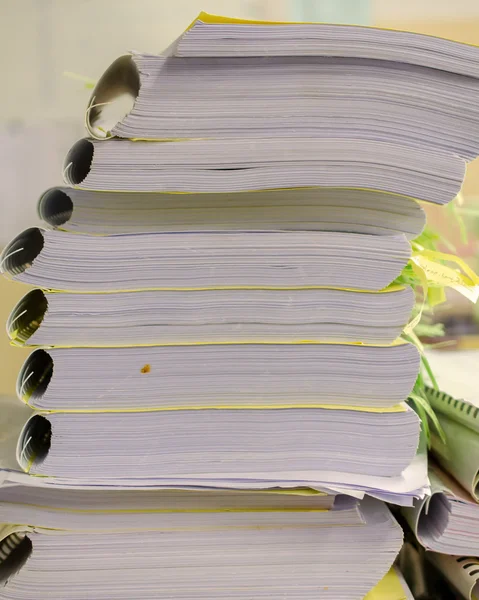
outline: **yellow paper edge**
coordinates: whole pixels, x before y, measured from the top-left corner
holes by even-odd
[[[191,532],[204,531],[209,532],[213,531],[236,530],[276,530],[279,526],[275,524],[269,525],[235,525],[206,526],[186,527],[172,527],[150,528],[129,528],[125,531],[132,531],[139,532],[143,531],[177,532]],[[334,527],[340,528],[347,527],[361,527],[361,524],[347,525],[341,524],[313,523],[308,525],[309,528],[320,529]],[[65,532],[65,529],[49,527],[51,528],[26,525],[28,531],[47,534],[51,532]],[[304,524],[287,524],[280,526],[284,529],[300,529],[304,528]],[[67,530],[72,533],[84,533],[84,530],[72,529]],[[24,531],[23,527],[22,529],[17,531]],[[99,531],[108,531],[100,529]]]
[[[324,404],[300,404],[254,405],[237,405],[233,404],[227,405],[182,406],[172,407],[152,407],[122,408],[105,409],[100,408],[82,409],[58,409],[46,410],[32,405],[27,401],[23,400],[24,403],[31,408],[37,410],[38,414],[44,415],[59,414],[82,414],[129,413],[166,412],[210,410],[282,410],[305,409],[314,409],[335,410],[384,414],[405,413],[408,409],[403,403],[388,407],[381,408],[375,407],[362,407],[346,405]]]
[[[302,507],[291,507],[287,508],[275,507],[228,508],[230,507],[215,509],[143,509],[139,510],[133,509],[71,509],[64,507],[57,507],[20,502],[16,502],[15,505],[63,513],[82,514],[185,514],[205,514],[228,513],[274,513],[278,512],[297,513],[318,513],[331,512],[332,509],[326,508]],[[327,495],[323,493],[318,495]]]
[[[332,345],[355,346],[371,347],[390,348],[410,344],[402,338],[398,338],[389,344],[376,344],[361,342],[347,342],[329,341],[307,340],[293,340],[289,339],[285,340],[260,341],[256,340],[228,341],[216,341],[212,342],[202,341],[180,342],[145,343],[146,344],[121,344],[117,345],[107,344],[90,345],[80,346],[82,348],[127,348],[178,347],[203,346],[224,346],[247,345]],[[67,349],[78,348],[79,346],[60,345],[50,346],[43,345],[39,346],[29,345],[30,348],[59,349]],[[18,346],[13,339],[10,345]]]
[[[419,199],[412,196],[375,188],[358,187],[348,186],[329,186],[317,185],[315,186],[303,186],[276,188],[264,188],[252,190],[241,190],[227,192],[231,194],[269,192],[294,190],[305,189],[327,189],[354,190],[381,193],[397,197],[397,196],[410,199],[420,204],[442,206],[436,203],[426,200]],[[147,190],[140,193],[145,194],[159,194],[182,195],[221,193],[224,192],[196,191],[159,190]],[[93,189],[79,185],[72,185],[68,182],[68,186],[74,189],[107,193],[129,193],[140,192],[137,190],[129,190],[121,189],[117,190]],[[165,139],[152,139],[134,138],[126,140],[128,141],[165,143],[174,142],[175,140],[167,138]],[[188,142],[197,139],[204,139],[202,138],[182,138],[180,141]]]
[[[341,291],[370,294],[379,294],[395,292],[404,290],[408,286],[397,284],[386,287],[381,290],[368,290],[352,288],[346,288],[326,286],[233,286],[214,286],[192,287],[157,287],[99,291],[81,291],[65,290],[46,288],[35,288],[41,289],[48,294],[58,294],[97,295],[116,294],[146,292],[152,291],[165,292],[199,292],[203,291],[244,290],[286,291],[293,290],[307,290],[312,289]],[[18,282],[14,277],[12,280]]]

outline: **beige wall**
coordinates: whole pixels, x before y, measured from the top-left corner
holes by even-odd
[[[2,110],[0,119],[13,118],[29,121],[52,119],[81,119],[88,96],[81,83],[65,79],[63,72],[70,71],[97,79],[114,59],[130,50],[158,53],[169,45],[202,10],[215,14],[227,14],[234,17],[260,19],[288,19],[289,0],[46,0],[0,0],[0,42],[4,48],[0,55],[0,71],[2,75],[2,85],[12,92],[0,98]]]
[[[479,17],[479,3],[475,0],[403,0],[399,1],[393,0],[370,0],[372,7],[372,11],[374,18],[377,23],[382,22],[397,23],[404,22],[408,23],[421,21],[426,22],[431,20],[446,23],[451,21]]]

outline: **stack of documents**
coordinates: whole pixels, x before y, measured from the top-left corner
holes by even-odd
[[[410,287],[390,286],[381,293],[370,293],[366,291],[318,288],[276,289],[231,289],[157,290],[119,293],[77,294],[60,294],[37,289],[27,293],[13,310],[7,324],[8,335],[14,344],[30,346],[83,347],[105,345],[122,346],[151,345],[157,343],[167,343],[174,339],[180,342],[216,342],[228,339],[240,342],[251,342],[311,339],[334,342],[353,342],[359,340],[369,344],[389,344],[398,338],[409,319],[414,303],[414,294]]]
[[[424,227],[424,213],[417,200],[438,204],[449,203],[461,189],[467,159],[475,154],[474,113],[467,100],[477,84],[457,55],[466,50],[454,43],[439,49],[430,38],[416,36],[422,48],[408,54],[402,35],[355,28],[227,22],[203,15],[163,56],[136,55],[120,58],[98,82],[86,112],[87,127],[93,137],[78,141],[66,156],[64,174],[68,186],[47,190],[38,201],[39,214],[51,229],[30,228],[19,235],[2,251],[1,269],[8,277],[36,287],[13,310],[7,328],[14,344],[36,347],[18,376],[17,396],[32,410],[18,430],[17,467],[41,477],[45,486],[136,485],[247,488],[308,485],[317,489],[373,495],[410,506],[413,497],[423,497],[428,486],[418,418],[405,404],[420,370],[417,348],[398,339],[410,321],[414,300],[411,288],[395,284],[412,257],[410,242]],[[114,116],[117,100],[126,94],[135,96],[132,107],[105,130],[103,119]],[[465,85],[461,107],[450,108],[451,81]],[[351,35],[350,53],[336,55],[337,39]],[[218,56],[208,55],[209,35],[219,39]],[[208,108],[203,100],[215,85],[220,90]],[[443,53],[457,61],[457,66],[444,68]],[[244,87],[244,77],[257,81],[259,85]],[[422,100],[410,91],[423,86]],[[446,109],[447,117],[438,121],[437,111]],[[293,39],[307,50],[298,54]],[[332,31],[331,46],[322,42]],[[198,114],[189,114],[188,101]],[[390,35],[393,49],[383,40]]]
[[[112,64],[95,88],[87,115],[87,126],[94,137],[112,135],[132,139],[224,138],[239,137],[347,138],[394,142],[407,145],[437,148],[471,159],[478,155],[479,113],[475,101],[479,88],[477,60],[478,48],[423,35],[370,28],[323,24],[291,24],[249,23],[203,14],[161,55],[135,53],[121,57]],[[118,112],[112,104],[120,96],[124,112],[126,94],[131,97],[131,104],[117,122],[112,119]]]
[[[445,433],[445,444],[435,434],[432,439],[432,450],[435,461],[429,463],[429,477],[431,484],[431,497],[415,501],[414,507],[401,509],[420,543],[427,551],[425,557],[463,598],[474,600],[479,593],[479,462],[479,428],[478,424],[479,408],[476,382],[470,377],[477,367],[479,356],[479,351],[430,352],[428,357],[438,382],[440,389],[427,388],[427,396]]]
[[[382,500],[410,507],[429,492],[425,443],[416,413],[406,404],[418,377],[420,358],[416,347],[400,338],[412,328],[413,291],[402,283],[413,266],[411,241],[424,227],[424,213],[417,201],[447,205],[461,189],[467,161],[478,153],[479,115],[476,105],[479,50],[422,36],[352,27],[248,24],[202,16],[163,56],[120,57],[99,81],[87,109],[86,122],[91,137],[79,140],[65,157],[65,186],[45,191],[37,207],[49,230],[32,227],[14,238],[0,256],[0,269],[7,277],[35,287],[13,309],[6,328],[14,344],[35,347],[18,375],[18,404],[0,424],[9,432],[0,437],[0,519],[4,524],[0,554],[0,575],[7,583],[0,600],[41,597],[103,600],[265,598],[360,600],[387,574],[402,544],[402,532]],[[125,93],[135,97],[128,113],[114,113]]]
[[[187,488],[202,491],[213,488],[217,489],[224,488],[235,490],[276,490],[281,489],[295,491],[298,487],[325,491],[332,494],[345,493],[356,498],[363,498],[365,493],[386,501],[410,507],[415,497],[423,497],[427,489],[427,469],[426,446],[422,437],[417,455],[403,472],[396,477],[360,474],[341,471],[329,471],[324,469],[287,472],[279,470],[271,472],[243,473],[234,479],[226,480],[223,474],[211,473],[207,479],[204,474],[198,477],[190,474],[186,478],[177,476],[171,477],[124,477],[120,466],[120,475],[109,473],[107,477],[94,478],[91,474],[72,469],[72,465],[63,462],[63,469],[66,475],[62,477],[44,474],[40,477],[34,477],[23,469],[37,468],[42,469],[42,460],[49,455],[55,433],[52,429],[50,419],[55,418],[67,419],[67,425],[73,429],[79,425],[79,417],[103,419],[107,416],[117,417],[123,413],[92,414],[87,412],[79,415],[74,411],[49,413],[45,411],[37,412],[27,405],[8,397],[1,397],[0,426],[2,433],[0,440],[0,485],[9,483],[57,489],[96,490],[99,486],[104,489],[180,489]],[[155,412],[137,413],[130,411],[125,417],[154,416]],[[102,431],[95,443],[105,445],[105,431]],[[399,419],[411,420],[412,412],[405,416],[400,406]],[[386,412],[386,418],[392,421],[396,408]],[[341,411],[330,407],[329,411],[341,418]],[[131,424],[129,434],[131,440],[137,432]],[[203,438],[209,439],[203,433],[212,431],[209,425],[207,430],[202,430]],[[113,437],[117,435],[117,431],[110,431],[107,436]],[[270,460],[274,456],[273,450],[268,448]],[[79,455],[83,454],[85,448],[80,448]],[[150,444],[154,451],[156,443]],[[25,435],[28,424],[29,435]],[[229,468],[235,468],[230,461]],[[84,435],[92,437],[88,431]],[[243,451],[243,461],[247,458]],[[70,461],[69,456],[62,459]],[[215,413],[209,413],[212,419]],[[158,460],[162,464],[163,456]],[[145,453],[142,448],[142,459]]]
[[[235,56],[306,56],[353,57],[415,64],[479,78],[478,47],[435,37],[406,32],[369,27],[315,23],[283,23],[259,21],[248,21],[213,15],[202,12],[178,39],[163,54],[189,57],[196,56],[210,57],[231,56],[232,51]]]
[[[56,522],[56,507],[60,507],[59,520],[73,524],[69,529],[22,525],[4,525],[1,531],[2,579],[9,582],[0,593],[1,600],[29,599],[36,595],[62,600],[66,597],[76,600],[116,598],[120,600],[169,598],[276,598],[280,595],[307,600],[321,589],[321,597],[333,600],[361,599],[387,572],[402,543],[402,531],[383,503],[368,498],[357,506],[347,500],[343,507],[339,498],[328,511],[321,502],[296,502],[286,498],[283,509],[275,496],[235,495],[229,497],[212,495],[198,499],[198,495],[185,493],[163,497],[147,529],[119,526],[121,510],[112,509],[107,496],[100,507],[85,504],[88,514],[79,518],[74,507],[79,505],[75,496],[56,496],[49,519],[46,512],[31,508],[39,522]],[[10,507],[2,502],[2,513],[20,514],[14,505]],[[140,499],[137,506],[148,505],[155,493],[149,492],[150,500]],[[15,497],[14,489],[7,489],[0,494]],[[99,519],[103,506],[107,506],[105,520]]]
[[[104,489],[118,490],[133,489],[195,489],[199,491],[223,488],[234,490],[275,490],[282,489],[296,492],[298,487],[325,491],[333,494],[344,493],[357,498],[363,498],[365,493],[390,502],[407,506],[412,505],[413,498],[425,496],[427,477],[426,447],[422,438],[418,453],[409,466],[396,477],[359,474],[321,469],[317,470],[286,472],[281,471],[260,473],[244,473],[236,479],[226,480],[223,475],[211,474],[209,478],[189,476],[185,478],[178,477],[155,479],[135,476],[131,478],[110,474],[106,477],[95,478],[88,474],[75,472],[71,467],[65,469],[68,475],[61,477],[46,475],[34,477],[19,466],[30,469],[34,462],[39,466],[43,457],[48,455],[52,437],[50,418],[55,416],[68,417],[72,426],[77,427],[76,411],[56,413],[37,412],[28,406],[8,397],[2,397],[0,415],[0,484],[12,483],[43,488],[86,490],[97,490],[99,486]],[[25,436],[27,423],[32,435]],[[102,431],[100,437],[103,441],[106,435]],[[27,464],[26,452],[32,464]],[[126,415],[135,417],[134,411]],[[83,456],[84,447],[78,453]],[[93,416],[86,413],[80,416]]]
[[[37,228],[31,228],[18,235],[4,250],[0,262],[3,272],[19,281],[40,287],[71,291],[113,291],[158,289],[225,288],[311,288],[322,287],[355,288],[379,292],[394,281],[406,265],[411,254],[410,244],[404,235],[390,236],[379,236],[317,231],[295,232],[266,231],[262,232],[194,232],[131,234],[104,236],[81,235],[59,231],[43,231]]]
[[[19,397],[35,408],[47,410],[130,409],[172,410],[230,406],[236,408],[314,407],[324,405],[387,412],[406,398],[413,386],[419,365],[419,354],[414,345],[400,341],[386,346],[314,342],[296,343],[182,343],[137,347],[113,348],[68,348],[38,349],[28,357],[19,375],[17,390]],[[408,414],[401,410],[396,414]]]
[[[379,235],[404,233],[408,239],[413,239],[421,233],[425,223],[425,213],[421,206],[411,198],[393,195],[373,190],[330,188],[306,188],[258,191],[254,193],[181,194],[126,192],[121,193],[95,192],[76,188],[56,187],[48,190],[41,195],[38,204],[38,215],[49,227],[58,227],[69,231],[105,234],[117,233],[242,230],[333,231]]]
[[[111,135],[132,139],[230,138],[235,137],[358,138],[439,149],[473,159],[479,154],[479,112],[474,101],[479,91],[479,79],[460,73],[453,62],[445,70],[421,65],[417,56],[407,63],[400,51],[384,60],[359,58],[349,43],[343,50],[344,56],[325,56],[319,43],[310,56],[240,56],[234,40],[229,39],[229,49],[221,57],[201,56],[201,49],[190,46],[191,56],[163,56],[136,53],[118,59],[94,91],[95,103],[101,104],[112,92],[110,85],[114,78],[129,77],[130,93],[136,97],[131,111],[112,128]],[[90,127],[95,134],[97,122],[102,123],[100,108],[91,112]],[[337,27],[316,25],[315,35],[319,36],[328,27],[334,37]],[[268,52],[268,41],[261,51]],[[187,43],[194,30],[185,36]],[[181,53],[182,39],[177,47]],[[261,36],[257,25],[256,35]]]
[[[432,462],[429,466],[429,477],[431,484],[431,497],[416,501],[414,508],[404,508],[403,513],[411,526],[419,542],[428,550],[444,554],[479,556],[479,505],[454,479]]]
[[[251,140],[241,139],[202,139],[156,143],[115,139],[105,141],[82,139],[73,146],[65,160],[64,173],[67,184],[87,190],[133,192],[225,193],[301,187],[360,188],[407,196],[440,204],[447,204],[459,193],[465,173],[465,161],[459,157],[445,152],[370,140],[331,138],[260,138]]]
[[[170,527],[215,526],[244,527],[313,526],[362,526],[365,522],[359,501],[343,494],[335,496],[300,488],[290,495],[276,491],[259,491],[252,493],[239,491],[149,490],[86,490],[50,489],[17,484],[0,487],[0,523],[34,523],[38,527],[48,529],[81,530],[93,533],[153,529],[158,530]]]
[[[18,456],[21,466],[33,474],[66,477],[73,475],[80,481],[127,478],[159,483],[165,480],[215,481],[229,485],[237,479],[262,479],[269,477],[281,484],[302,477],[304,472],[321,474],[321,470],[368,476],[397,477],[413,461],[418,443],[418,418],[412,410],[406,409],[402,412],[382,413],[314,408],[231,409],[228,405],[196,410],[170,409],[154,411],[69,413],[66,409],[44,416],[37,414],[28,421],[19,440]],[[391,438],[398,441],[391,445]]]

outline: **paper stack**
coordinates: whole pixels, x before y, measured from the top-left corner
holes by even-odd
[[[425,452],[417,414],[405,404],[418,376],[419,350],[398,337],[411,319],[413,290],[395,283],[412,259],[410,241],[422,230],[425,215],[416,200],[445,204],[460,192],[467,160],[477,154],[476,49],[425,37],[354,27],[244,23],[203,16],[162,56],[135,55],[118,59],[97,84],[85,117],[91,137],[74,144],[63,166],[67,187],[48,189],[39,200],[39,213],[52,230],[29,229],[16,237],[2,253],[1,270],[12,279],[35,286],[13,310],[7,327],[14,344],[36,347],[18,377],[18,396],[25,404],[5,445],[11,458],[13,440],[17,440],[16,465],[4,464],[5,489],[0,489],[0,517],[5,523],[3,549],[4,580],[15,574],[0,598],[30,599],[39,589],[53,598],[223,598],[360,599],[386,574],[402,544],[402,532],[381,499],[408,506],[428,492]],[[128,113],[115,114],[125,93],[134,99]]]
[[[431,483],[431,497],[416,501],[414,508],[404,508],[403,512],[414,532],[419,543],[428,551],[425,556],[464,597],[473,599],[479,592],[479,430],[478,422],[479,406],[477,387],[471,377],[475,370],[479,356],[477,351],[436,352],[430,352],[429,359],[437,378],[440,389],[428,388],[427,395],[445,435],[445,444],[436,434],[432,438],[432,449],[434,461],[429,463],[429,476]]]
[[[152,492],[69,492],[12,488],[1,491],[2,516],[35,519],[36,527],[6,526],[0,534],[3,538],[2,549],[14,566],[24,565],[0,594],[1,599],[32,597],[33,584],[38,592],[53,598],[122,598],[229,598],[272,597],[281,593],[292,598],[308,598],[319,590],[324,598],[362,598],[367,590],[385,574],[386,564],[393,562],[402,540],[402,532],[384,504],[373,499],[364,500],[359,508],[355,499],[323,496],[285,496],[277,494],[245,494],[201,492],[164,493]],[[344,564],[350,569],[350,581],[345,582]],[[37,506],[39,502],[46,503],[42,510]],[[23,510],[17,503],[22,498]]]
[[[461,555],[479,555],[479,506],[472,496],[468,493],[449,475],[433,462],[429,465],[429,476],[431,483],[431,497],[416,502],[414,508],[403,508],[404,513],[413,529],[419,542],[427,549],[444,554]]]
[[[427,392],[431,405],[434,409],[445,436],[445,444],[436,433],[432,437],[432,451],[436,462],[430,463],[430,476],[433,494],[430,500],[417,502],[414,509],[407,510],[420,542],[428,549],[447,554],[462,554],[479,555],[479,427],[478,423],[479,409],[476,386],[469,376],[477,363],[478,355],[477,351],[449,352],[437,352],[430,352],[429,359],[434,369],[440,389],[428,388]]]
[[[360,502],[351,496],[326,494],[309,488],[232,491],[205,489],[166,490],[149,487],[127,489],[119,483],[115,487],[104,482],[81,486],[59,478],[36,478],[15,472],[15,448],[18,437],[31,408],[3,397],[1,413],[0,464],[5,480],[0,488],[1,551],[0,578],[5,585],[0,598],[27,598],[40,587],[45,594],[61,599],[73,592],[73,597],[117,598],[226,597],[250,598],[252,594],[267,597],[286,593],[292,597],[307,598],[321,590],[325,598],[362,598],[379,579],[394,559],[402,543],[402,531],[382,502],[368,498]],[[387,592],[399,600],[406,598],[396,577],[390,574],[369,597],[375,600]],[[343,577],[345,560],[352,578]]]

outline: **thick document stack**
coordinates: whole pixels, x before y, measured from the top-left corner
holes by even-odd
[[[441,152],[411,146],[357,139],[311,138],[241,139],[205,139],[156,143],[114,139],[105,144],[100,140],[83,139],[76,143],[67,156],[64,171],[67,184],[80,186],[85,190],[195,193],[240,192],[268,189],[321,186],[328,187],[356,187],[415,197],[420,200],[445,204],[459,192],[465,172],[465,164],[461,158]]]
[[[156,489],[152,486],[127,488],[119,483],[114,487],[100,480],[97,485],[79,485],[60,478],[34,478],[15,472],[15,448],[19,432],[31,409],[4,397],[1,412],[0,467],[4,479],[0,488],[0,550],[1,554],[0,577],[4,586],[0,598],[30,598],[39,588],[53,598],[63,599],[71,593],[80,600],[85,597],[130,599],[136,597],[149,599],[179,597],[247,598],[258,595],[265,597],[286,593],[291,597],[308,598],[320,589],[326,598],[362,598],[386,571],[401,547],[402,531],[385,505],[369,497],[360,502],[350,495],[328,494],[307,488],[258,490]],[[387,598],[407,599],[407,587],[391,572],[368,596],[368,600]],[[344,578],[346,560],[351,576]]]
[[[429,358],[437,378],[440,389],[428,388],[427,395],[445,435],[445,443],[435,434],[432,439],[432,453],[435,459],[429,463],[429,477],[431,484],[431,497],[415,501],[414,508],[403,508],[403,513],[414,532],[418,541],[427,551],[425,556],[464,597],[473,600],[479,593],[479,402],[476,382],[470,378],[475,371],[479,360],[479,351],[430,352]]]
[[[416,501],[414,508],[404,508],[403,511],[417,537],[418,541],[428,550],[444,554],[461,555],[479,555],[479,506],[476,500],[447,473],[432,461],[429,467],[429,477],[431,484],[431,497]]]
[[[432,490],[431,499],[416,502],[414,509],[405,510],[421,543],[428,549],[447,554],[462,554],[479,555],[479,405],[476,383],[469,377],[476,367],[479,356],[478,351],[442,352],[430,352],[429,358],[441,389],[427,388],[427,395],[445,435],[445,444],[435,433],[432,437],[432,451],[435,461],[429,465]]]
[[[307,496],[260,493],[176,492],[127,492],[40,490],[29,487],[0,489],[1,515],[16,523],[34,519],[35,527],[5,525],[0,531],[0,550],[5,558],[1,574],[6,585],[0,592],[1,599],[29,599],[36,593],[60,600],[67,597],[79,600],[86,598],[129,600],[133,598],[273,598],[281,595],[292,598],[310,598],[320,592],[323,598],[362,598],[383,576],[394,559],[402,543],[402,531],[385,505],[378,500],[366,499],[359,506],[354,498],[317,495]]]
[[[376,235],[404,233],[408,239],[413,239],[421,233],[425,223],[425,214],[420,205],[406,197],[370,190],[334,188],[308,188],[265,190],[248,193],[161,194],[90,192],[80,188],[57,187],[47,190],[41,197],[38,204],[39,217],[48,225],[73,231],[104,234],[157,232],[243,230],[252,231],[265,230],[353,232]]]
[[[406,403],[419,376],[419,349],[400,335],[413,329],[414,294],[403,274],[417,268],[411,242],[425,226],[420,201],[446,205],[460,192],[467,161],[477,154],[476,71],[479,50],[426,37],[355,27],[245,23],[203,15],[161,56],[133,55],[116,60],[97,84],[85,115],[89,135],[72,146],[64,165],[65,186],[45,191],[37,207],[47,229],[31,228],[16,236],[1,255],[1,269],[8,277],[34,287],[13,310],[6,328],[14,344],[34,348],[18,376],[18,405],[4,447],[1,496],[3,579],[8,581],[0,599],[29,599],[40,590],[54,598],[138,599],[267,598],[361,600],[389,570],[402,543],[402,532],[382,500],[410,507],[429,492],[424,441],[417,415]],[[117,111],[125,94],[133,97],[130,109]]]

